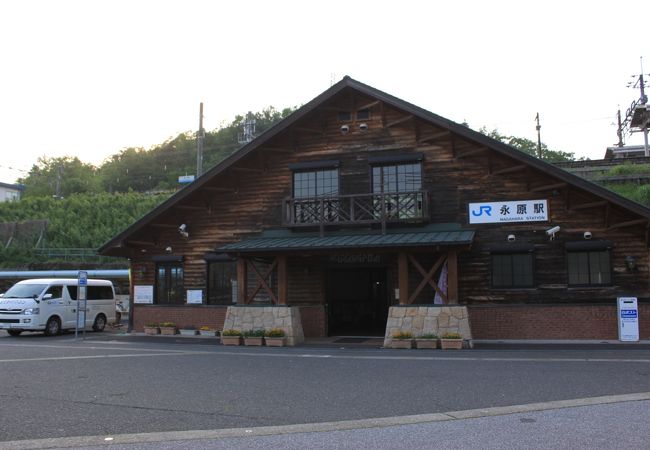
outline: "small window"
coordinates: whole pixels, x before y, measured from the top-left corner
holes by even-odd
[[[568,286],[606,286],[611,284],[611,266],[609,249],[604,249],[600,250],[578,251],[570,251],[567,253]]]
[[[338,120],[341,122],[351,121],[352,120],[352,116],[350,112],[346,112],[342,111],[338,113]]]
[[[51,299],[58,299],[62,298],[63,286],[51,286],[45,293],[45,295],[50,294],[52,295]]]
[[[533,253],[525,253],[523,254],[495,254],[491,255],[492,261],[492,288],[529,288],[534,287],[533,266]]]
[[[367,109],[362,109],[357,111],[356,115],[356,119],[359,120],[366,120],[370,119],[370,110],[366,108]]]

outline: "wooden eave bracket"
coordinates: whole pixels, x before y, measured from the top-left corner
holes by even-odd
[[[580,204],[578,205],[572,205],[570,209],[574,211],[595,208],[600,208],[607,205],[607,200],[602,200],[604,201],[598,201]]]
[[[434,141],[448,136],[452,133],[449,131],[442,131],[444,132],[435,133],[435,134],[422,137],[419,139],[418,143],[425,143]]]
[[[205,187],[201,187],[201,189],[209,192],[220,193],[233,193],[236,191],[235,188],[223,187],[203,186]]]
[[[457,154],[455,158],[460,159],[480,154],[489,150],[488,147],[481,147],[476,149]]]
[[[557,183],[541,186],[536,187],[530,189],[530,192],[542,192],[550,190],[563,188],[567,186],[567,183],[563,182],[559,182],[561,183]]]
[[[403,117],[399,119],[397,119],[387,123],[385,126],[387,128],[412,120],[415,117],[412,115],[408,115],[410,116]]]
[[[296,126],[292,128],[297,131],[299,131],[306,132],[314,134],[324,134],[324,130],[320,130],[306,127]]]
[[[649,220],[644,218],[645,219],[639,219],[613,224],[607,227],[607,231],[615,229],[633,226],[639,225],[643,224],[650,225],[650,224]]]
[[[520,165],[518,165],[505,168],[497,170],[491,172],[491,175],[501,175],[510,173],[514,172],[518,172],[523,171],[528,166],[524,164]]]
[[[146,241],[134,240],[128,240],[124,242],[126,246],[127,245],[131,245],[150,246],[154,246],[156,245],[155,242]]]
[[[371,102],[360,106],[356,108],[357,111],[367,109],[369,109],[380,104],[382,102],[378,100],[375,101]]]

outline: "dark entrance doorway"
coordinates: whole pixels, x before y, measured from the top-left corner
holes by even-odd
[[[351,268],[339,269],[335,268],[328,271],[327,284],[328,318],[328,327],[329,335],[384,336],[385,329],[388,312],[387,277],[387,270],[383,268]]]

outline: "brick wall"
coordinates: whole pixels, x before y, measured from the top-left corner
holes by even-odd
[[[144,325],[149,323],[172,322],[176,324],[179,328],[185,326],[193,326],[197,328],[205,325],[218,330],[222,330],[227,308],[227,306],[204,306],[192,307],[184,306],[172,307],[166,306],[134,305],[134,332],[142,332]]]
[[[612,305],[513,305],[511,306],[468,306],[471,330],[474,339],[587,339],[618,340],[617,306]],[[650,305],[639,304],[639,325],[640,339],[650,339]]]

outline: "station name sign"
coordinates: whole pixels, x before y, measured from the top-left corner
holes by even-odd
[[[519,201],[489,202],[475,203],[470,203],[468,213],[470,224],[501,223],[520,222],[530,222],[549,221],[547,200],[521,200]]]

